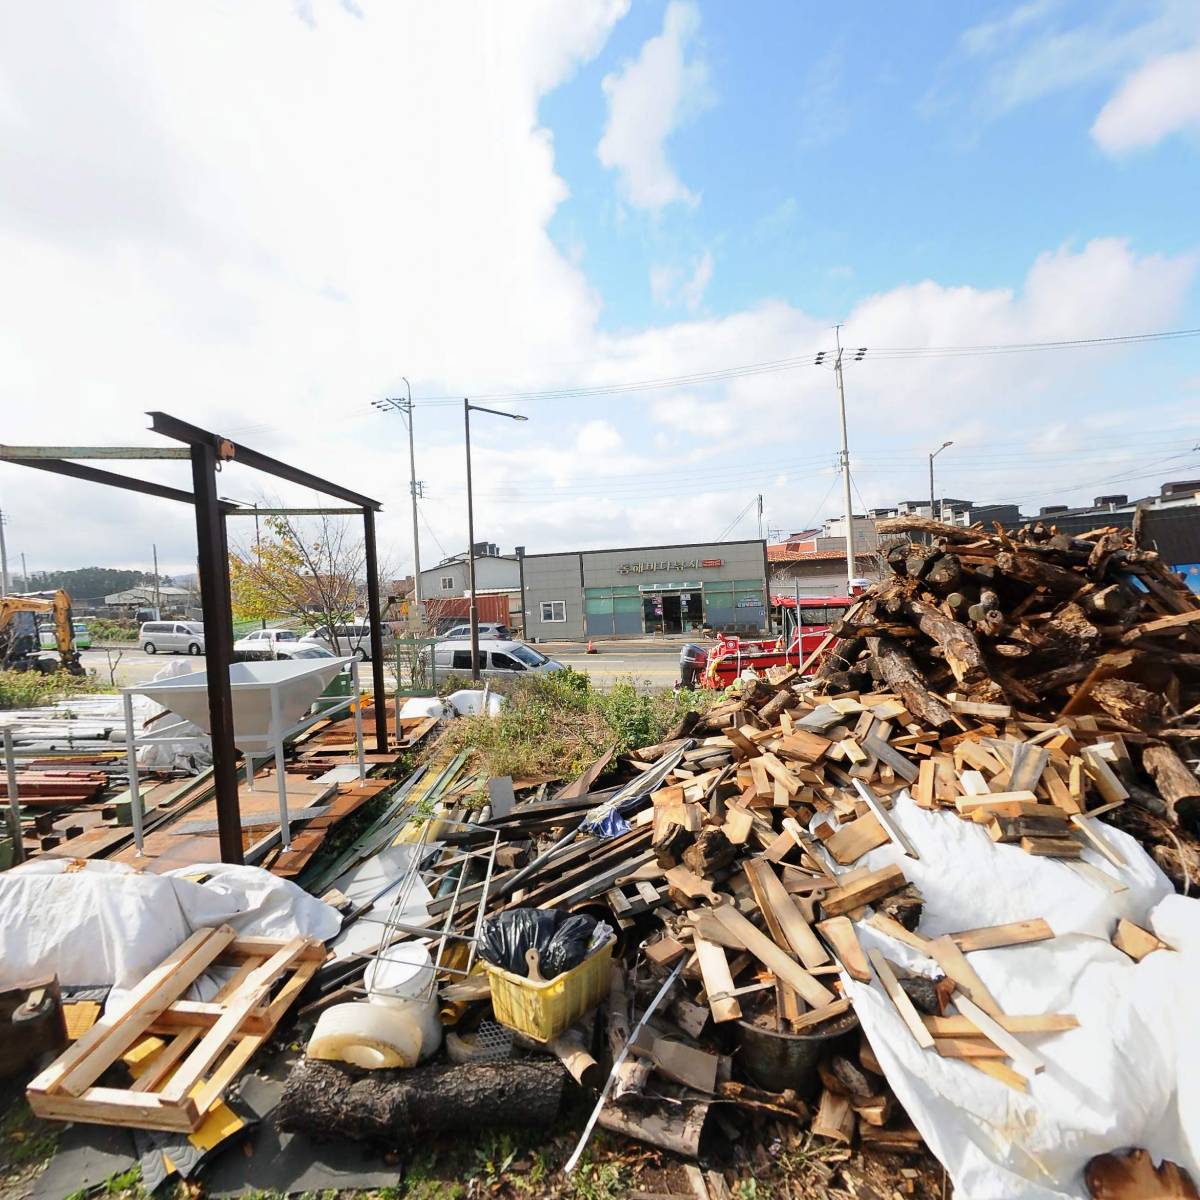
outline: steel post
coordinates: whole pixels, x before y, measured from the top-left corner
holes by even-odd
[[[364,530],[365,566],[367,574],[368,608],[368,618],[370,637],[377,751],[383,753],[388,751],[387,697],[385,684],[378,563],[375,530],[374,511],[369,508],[363,508]]]

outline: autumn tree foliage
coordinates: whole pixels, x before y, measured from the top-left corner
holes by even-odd
[[[362,541],[346,521],[327,517],[303,523],[284,516],[264,516],[258,539],[233,550],[230,556],[230,576],[233,614],[238,620],[306,622],[325,632],[339,650],[332,626],[353,619],[365,570],[365,553]]]

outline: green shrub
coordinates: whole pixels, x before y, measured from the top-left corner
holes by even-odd
[[[79,677],[62,670],[48,674],[32,671],[0,671],[0,709],[28,708],[46,704],[78,694],[108,692],[112,690],[93,676]]]
[[[138,624],[132,621],[106,618],[86,618],[93,643],[127,641],[132,642],[137,640],[140,628]]]
[[[507,701],[495,719],[484,716],[459,719],[451,725],[447,737],[453,750],[473,750],[477,766],[492,776],[511,775],[515,778],[558,778],[578,774],[612,745],[618,754],[657,743],[689,708],[701,712],[721,697],[719,693],[663,690],[649,693],[639,691],[632,679],[622,679],[606,690],[594,688],[587,674],[570,669],[512,681],[490,688],[505,695]]]

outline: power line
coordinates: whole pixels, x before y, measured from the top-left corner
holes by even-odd
[[[451,557],[442,544],[436,533],[429,522],[424,511],[423,506],[418,503],[417,508],[428,532],[429,532],[435,543],[441,551],[444,559]]]
[[[657,377],[612,384],[567,386],[552,389],[499,392],[473,392],[473,399],[493,401],[518,400],[526,402],[626,394],[695,385],[751,376],[789,371],[812,365],[822,365],[824,357],[836,355],[836,350],[831,348],[798,355],[664,377]],[[861,347],[853,350],[854,359],[862,361],[1033,353],[1166,342],[1200,337],[1200,328],[1038,342],[968,344],[955,346]],[[461,396],[435,395],[419,399],[417,403],[427,406],[461,404]]]
[[[751,507],[756,501],[757,497],[753,497],[734,519],[714,540],[718,542],[722,541],[733,528],[735,528],[746,515]]]

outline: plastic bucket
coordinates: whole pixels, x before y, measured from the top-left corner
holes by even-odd
[[[776,1092],[790,1090],[806,1100],[817,1092],[820,1082],[817,1068],[820,1060],[835,1041],[858,1028],[858,1018],[851,1012],[810,1033],[778,1033],[748,1021],[738,1021],[737,1034],[740,1047],[739,1063],[754,1082],[765,1089]]]
[[[434,981],[434,967],[426,946],[413,942],[390,947],[385,956],[373,961],[365,972],[364,983],[368,993],[368,1002],[404,1014],[420,1032],[421,1044],[419,1057],[425,1058],[441,1045],[442,1030]]]

